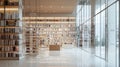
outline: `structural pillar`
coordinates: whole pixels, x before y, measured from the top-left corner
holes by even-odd
[[[94,18],[92,18],[95,14],[95,0],[90,0],[91,8],[91,51],[94,55],[95,51],[95,23]]]

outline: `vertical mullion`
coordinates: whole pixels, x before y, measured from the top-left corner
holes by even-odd
[[[100,21],[100,58],[101,56],[101,13],[99,13],[100,17],[99,15],[100,19],[99,17]],[[100,1],[100,12],[101,10],[101,0]]]
[[[115,4],[115,19],[116,17],[115,22],[115,40],[116,38],[115,47],[116,50],[115,51],[116,53],[115,54],[116,58],[115,56],[115,61],[116,65],[115,63],[116,66],[114,67],[117,67],[117,1]]]
[[[3,4],[4,8],[4,19],[3,17],[4,23],[4,29],[3,27],[4,31],[4,34],[2,35],[5,35],[5,0],[4,1],[4,6]],[[4,41],[4,47],[3,45],[4,49],[4,53],[5,55],[5,38]],[[5,57],[6,56],[4,56],[4,57]]]
[[[119,66],[118,67],[120,66],[120,26],[119,29]],[[119,21],[118,20],[119,23],[119,27],[120,25],[120,12],[119,15],[119,19],[118,17]],[[118,13],[120,10],[120,3],[118,8],[119,6],[119,10]],[[118,0],[119,3],[120,1],[120,0]]]
[[[108,61],[108,9],[106,9],[105,12],[105,18],[106,16],[105,21],[105,37],[106,35],[105,40],[105,60]],[[108,0],[106,0],[105,8],[106,6],[107,8],[108,2]]]

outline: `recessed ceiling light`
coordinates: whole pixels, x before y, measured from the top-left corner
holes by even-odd
[[[43,5],[40,5],[40,7],[43,7]]]
[[[50,6],[51,9],[53,6]]]
[[[62,5],[61,8],[64,8]]]
[[[47,12],[49,11],[45,11],[43,12]]]
[[[17,8],[7,8],[5,9],[6,10],[10,11],[8,10],[12,11],[11,10],[15,11],[19,9]],[[5,8],[0,8],[0,10],[4,10],[4,9]]]
[[[54,13],[57,11],[52,11]]]

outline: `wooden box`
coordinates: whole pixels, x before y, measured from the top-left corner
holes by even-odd
[[[49,50],[51,51],[52,49],[52,51],[56,50],[60,50],[60,45],[49,45]]]

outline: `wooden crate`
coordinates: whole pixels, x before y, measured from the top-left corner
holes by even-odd
[[[49,50],[51,51],[52,49],[52,51],[56,50],[60,50],[60,45],[49,45]]]

